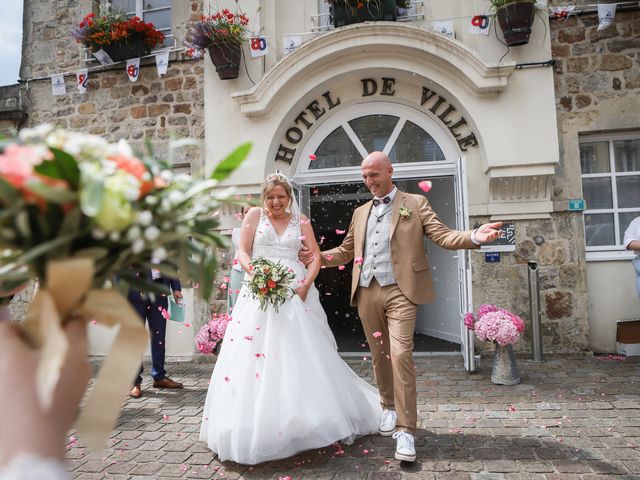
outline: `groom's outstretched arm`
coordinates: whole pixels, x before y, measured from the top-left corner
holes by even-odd
[[[323,266],[332,267],[343,265],[351,261],[354,257],[354,222],[355,214],[354,212],[349,228],[348,232],[341,245],[332,249],[321,252],[321,262]]]

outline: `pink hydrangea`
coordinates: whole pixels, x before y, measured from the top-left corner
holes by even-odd
[[[202,327],[195,337],[195,342],[198,349],[201,353],[210,354],[214,351],[217,345],[224,337],[228,323],[231,321],[231,317],[227,314],[214,314],[212,319]]]
[[[512,344],[518,341],[525,327],[524,321],[516,315],[506,310],[490,304],[484,304],[478,310],[477,317],[474,317],[473,313],[468,313],[465,317],[464,322],[467,329],[474,330],[479,339],[485,341],[487,340],[495,342],[503,346],[508,344]]]

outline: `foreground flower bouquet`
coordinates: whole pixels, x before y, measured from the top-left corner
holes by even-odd
[[[294,294],[293,290],[290,286],[291,281],[296,277],[291,269],[284,266],[278,262],[274,262],[262,257],[251,262],[251,278],[247,281],[249,290],[253,297],[258,299],[261,310],[266,311],[269,305],[273,306],[276,312],[280,306]]]
[[[119,334],[99,374],[79,420],[78,429],[86,444],[95,451],[103,448],[106,437],[117,419],[122,399],[134,377],[149,339],[141,322],[122,294],[130,288],[152,295],[169,293],[164,286],[147,279],[146,272],[153,267],[166,275],[197,283],[200,296],[205,300],[211,295],[217,265],[215,248],[225,244],[216,231],[217,221],[213,213],[221,203],[229,201],[217,196],[214,189],[248,154],[251,145],[243,145],[219,164],[209,180],[195,180],[187,175],[173,175],[168,163],[154,159],[150,154],[137,159],[126,142],[111,144],[99,137],[44,126],[22,130],[18,139],[0,142],[0,292],[10,292],[34,278],[40,286],[22,326],[33,347],[43,349],[38,372],[38,395],[43,405],[48,406],[59,375],[59,369],[68,348],[61,327],[72,317],[119,327]]]
[[[198,351],[205,354],[213,354],[215,351],[219,343],[223,340],[227,326],[232,317],[227,314],[215,314],[214,312],[212,319],[203,326],[195,337],[195,341]]]

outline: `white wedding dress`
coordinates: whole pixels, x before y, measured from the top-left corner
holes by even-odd
[[[296,295],[279,307],[278,313],[270,305],[265,312],[260,310],[258,301],[251,296],[247,288],[243,286],[236,304],[211,379],[204,408],[200,437],[221,460],[231,460],[243,464],[254,464],[288,457],[302,451],[326,446],[340,440],[350,444],[357,436],[377,433],[381,409],[377,390],[360,378],[338,355],[336,344],[320,302],[318,290],[313,286],[304,302]],[[252,258],[265,257],[289,267],[295,272],[294,289],[305,276],[305,268],[298,260],[301,234],[299,216],[295,213],[283,234],[279,237],[263,210],[254,238]]]

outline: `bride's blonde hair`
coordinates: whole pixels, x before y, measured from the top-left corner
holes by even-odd
[[[277,186],[282,186],[286,193],[289,198],[289,203],[288,207],[291,208],[293,198],[292,195],[292,187],[285,175],[278,173],[273,173],[266,177],[262,184],[261,197],[262,202],[264,205],[268,192]]]

